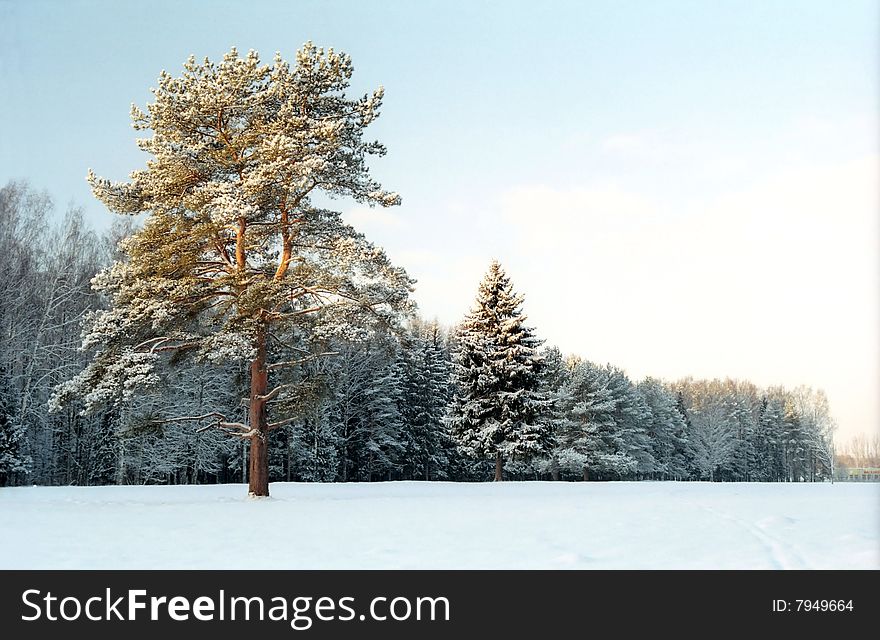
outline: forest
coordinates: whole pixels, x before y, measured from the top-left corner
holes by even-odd
[[[109,302],[92,284],[97,274],[119,257],[119,243],[138,227],[132,218],[121,219],[101,234],[89,226],[75,206],[60,216],[49,196],[24,182],[10,182],[0,189],[0,337],[0,485],[196,484],[241,482],[247,479],[248,440],[190,422],[165,421],[168,416],[218,414],[247,423],[247,362],[206,357],[163,359],[143,385],[121,390],[114,401],[86,408],[87,399],[73,397],[57,403],[58,390],[92,362],[83,345],[84,324]],[[808,388],[759,387],[746,380],[631,380],[622,368],[590,361],[543,344],[533,329],[522,326],[534,380],[527,403],[533,423],[544,425],[539,446],[511,451],[502,464],[505,479],[613,480],[818,481],[830,478],[834,463],[834,425],[824,393]],[[449,328],[419,317],[417,311],[407,307],[397,323],[380,323],[349,334],[329,333],[322,346],[326,357],[301,360],[284,372],[285,384],[295,385],[296,393],[271,400],[277,426],[269,434],[270,481],[340,482],[398,480],[490,481],[495,460],[470,443],[459,426],[466,410],[467,364],[463,355],[473,336],[474,315]],[[837,456],[851,462],[876,463],[876,443],[855,440]],[[523,297],[512,300],[511,315],[519,315]]]

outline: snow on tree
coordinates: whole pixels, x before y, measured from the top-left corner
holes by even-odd
[[[655,445],[650,432],[652,417],[651,407],[622,370],[610,365],[602,367],[590,362],[573,359],[564,383],[555,394],[557,445],[550,460],[550,472],[556,477],[555,469],[582,474],[585,481],[594,474],[600,477],[620,477],[651,474],[659,469],[653,450]]]
[[[425,480],[448,478],[457,464],[459,456],[456,443],[450,433],[445,419],[448,413],[452,395],[451,381],[452,371],[452,363],[446,335],[437,322],[433,322],[426,328],[426,345],[424,353],[424,360],[428,384],[426,392],[428,405],[426,411],[433,435],[432,440],[434,448],[425,471]]]
[[[755,455],[755,437],[760,406],[759,391],[756,386],[747,381],[727,379],[722,382],[713,380],[712,393],[716,395],[723,406],[733,429],[736,444],[732,459],[724,473],[724,480],[748,480],[750,476],[751,461]]]
[[[786,480],[790,482],[802,481],[807,473],[807,459],[808,449],[805,426],[794,400],[789,394],[785,394],[783,406],[782,435],[782,446],[786,469]]]
[[[658,379],[648,378],[638,384],[638,390],[650,411],[650,415],[645,426],[652,445],[653,455],[656,461],[657,471],[665,478],[681,479],[687,476],[687,440],[685,419],[677,408],[677,396]]]
[[[450,458],[455,456],[455,446],[448,433],[444,420],[449,400],[450,367],[442,333],[437,324],[415,323],[402,338],[395,366],[400,389],[398,400],[404,450],[402,471],[404,478],[427,480],[446,477]]]
[[[611,369],[586,361],[576,360],[571,363],[570,374],[559,395],[561,416],[557,428],[557,446],[554,453],[560,469],[581,474],[586,481],[593,475],[618,477],[634,473],[640,464],[633,455],[633,449],[627,441],[626,430],[621,423],[619,407],[623,399],[620,394],[621,389]]]
[[[90,290],[89,281],[98,270],[103,257],[99,238],[84,222],[80,210],[71,207],[63,216],[57,216],[50,198],[35,191],[24,183],[11,182],[0,189],[0,254],[3,258],[3,268],[0,272],[0,367],[4,370],[8,409],[23,430],[21,454],[30,460],[28,482],[40,483],[85,484],[97,481],[91,467],[104,416],[81,417],[74,410],[50,416],[47,411],[47,402],[54,386],[68,378],[85,365],[85,358],[78,350],[80,328],[83,315],[97,306],[97,296]]]
[[[393,358],[394,345],[389,336],[376,334],[367,342],[352,342],[339,345],[336,349],[340,354],[335,363],[337,367],[334,379],[334,391],[332,419],[341,441],[341,481],[386,479],[401,467],[400,459],[405,446],[401,440],[402,420],[399,411],[399,381]]]
[[[162,71],[146,112],[132,105],[131,116],[135,130],[153,132],[151,137],[138,140],[138,147],[152,156],[145,169],[133,171],[129,182],[117,183],[88,174],[93,193],[113,212],[130,215],[147,214],[143,227],[122,241],[123,258],[94,278],[93,287],[109,299],[110,308],[93,314],[84,333],[83,348],[94,352],[94,359],[81,373],[56,391],[53,408],[78,394],[89,408],[129,400],[137,389],[159,382],[159,360],[196,355],[210,363],[249,362],[250,374],[247,421],[239,421],[219,412],[169,418],[215,428],[250,442],[249,494],[268,496],[268,432],[292,422],[269,404],[296,390],[285,383],[268,385],[283,369],[323,355],[322,347],[331,336],[357,333],[372,324],[392,322],[407,306],[412,281],[378,249],[342,221],[339,213],[314,206],[313,196],[347,197],[371,205],[398,205],[400,196],[386,191],[370,177],[366,159],[386,153],[381,143],[363,140],[364,129],[378,117],[383,89],[353,100],[345,96],[353,70],[349,56],[306,43],[291,66],[277,54],[272,64],[264,65],[253,50],[242,58],[234,48],[218,63],[188,59],[179,78]]]
[[[361,433],[360,445],[363,449],[361,471],[361,479],[369,481],[376,479],[390,480],[395,471],[399,470],[403,447],[400,440],[401,422],[396,399],[399,392],[398,380],[390,363],[383,363],[381,368],[373,370],[373,380],[365,391],[359,429]]]
[[[192,359],[162,370],[162,381],[148,394],[142,394],[127,406],[127,416],[120,420],[120,437],[142,437],[146,442],[139,461],[138,470],[142,478],[148,481],[178,484],[194,484],[221,477],[223,473],[223,466],[232,454],[235,444],[217,430],[194,430],[187,424],[165,424],[155,417],[178,411],[191,415],[202,415],[215,410],[230,415],[237,410],[242,413],[241,403],[243,383],[240,366],[206,366]]]
[[[822,479],[829,477],[833,483],[834,475],[834,460],[835,456],[834,437],[837,426],[831,415],[827,396],[823,391],[801,386],[792,391],[792,398],[794,406],[802,421],[804,438],[811,459],[810,470],[811,475],[810,480],[814,480],[816,475]]]
[[[688,408],[692,423],[692,430],[688,437],[695,464],[702,477],[714,481],[719,472],[731,464],[737,446],[734,427],[728,411],[719,397],[708,395],[694,397],[693,404]]]
[[[767,469],[767,462],[769,458],[769,449],[768,434],[763,423],[767,407],[767,398],[762,396],[759,400],[756,409],[756,422],[751,437],[750,450],[748,458],[747,478],[751,481],[766,481],[770,475]]]
[[[463,448],[478,457],[495,457],[495,481],[501,481],[504,460],[529,459],[547,452],[552,445],[552,433],[546,417],[551,402],[540,386],[540,370],[542,359],[538,349],[542,341],[535,336],[532,328],[525,326],[526,317],[522,312],[523,296],[514,293],[510,280],[497,261],[493,261],[479,288],[475,304],[460,327],[456,371],[457,394],[453,401],[450,417],[452,432]]]
[[[553,431],[553,437],[556,444],[551,450],[546,458],[535,460],[535,468],[540,473],[549,474],[553,480],[560,480],[560,469],[558,457],[560,437],[565,418],[564,408],[566,404],[565,390],[569,377],[570,372],[565,358],[559,348],[554,346],[544,348],[542,353],[543,357],[541,376],[541,387],[547,393],[550,403],[547,413],[549,422]]]
[[[302,425],[294,428],[297,446],[289,454],[294,455],[297,467],[296,476],[303,481],[316,482],[331,482],[337,479],[339,440],[338,434],[331,424],[328,406],[323,403],[314,404],[303,418]]]
[[[6,486],[13,483],[17,477],[28,472],[30,459],[24,452],[25,429],[15,418],[12,414],[9,398],[9,388],[4,368],[0,367],[0,486]]]
[[[278,410],[286,415],[300,417],[295,421],[271,433],[272,437],[276,440],[274,465],[278,467],[277,476],[289,481],[295,479],[312,482],[329,482],[337,479],[341,439],[331,419],[332,401],[334,394],[334,373],[338,368],[338,358],[323,358],[311,361],[290,372],[296,376],[287,382],[296,382],[297,393],[278,404]]]
[[[98,486],[112,484],[116,477],[116,467],[118,456],[118,435],[112,412],[103,412],[86,443],[86,450],[84,474],[87,485]]]
[[[645,475],[653,473],[658,468],[652,452],[652,445],[647,429],[651,419],[651,412],[640,392],[622,369],[606,364],[607,387],[614,401],[613,419],[624,444],[624,451],[636,463],[631,473]]]

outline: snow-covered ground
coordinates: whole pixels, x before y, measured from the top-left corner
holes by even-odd
[[[246,500],[244,485],[154,487],[154,486],[0,488],[0,568],[672,568],[880,568],[880,484],[572,483],[523,483],[479,484],[402,482],[371,484],[272,484],[270,500]]]

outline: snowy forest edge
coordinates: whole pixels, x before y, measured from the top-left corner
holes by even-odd
[[[219,371],[193,364],[163,371],[162,383],[127,406],[83,416],[75,406],[50,415],[47,404],[54,388],[83,367],[87,357],[80,349],[81,318],[103,303],[89,285],[96,272],[112,260],[117,242],[132,228],[122,220],[101,235],[89,227],[75,208],[56,224],[54,206],[48,197],[22,182],[11,182],[0,190],[1,250],[7,261],[0,290],[0,328],[4,337],[0,359],[0,480],[2,484],[91,485],[134,483],[176,484],[242,482],[247,447],[216,432],[199,432],[190,425],[151,426],[151,418],[181,405],[195,414],[219,408],[234,412],[241,396],[242,371],[233,367]],[[297,421],[272,434],[271,480],[317,481],[409,479],[489,480],[494,461],[465,457],[450,436],[444,418],[451,399],[456,330],[415,318],[401,335],[378,335],[342,346],[339,355],[310,370],[310,387],[321,387],[318,398]],[[593,364],[550,347],[542,349],[547,366],[542,378],[547,392],[557,398],[569,393],[569,408],[554,417],[556,423],[570,418],[574,409],[571,393],[581,400],[580,412],[592,401],[600,378],[610,382],[617,399],[631,407],[608,421],[642,457],[635,468],[615,469],[611,464],[595,469],[590,479],[771,480],[787,481],[826,479],[830,471],[816,447],[828,447],[827,424],[815,421],[831,419],[824,395],[809,389],[762,388],[743,380],[632,381],[618,368]],[[512,479],[582,479],[576,458],[561,451],[563,461],[554,472],[549,455],[528,462],[508,461],[505,472]],[[878,443],[857,436],[835,453],[837,466],[878,466]]]

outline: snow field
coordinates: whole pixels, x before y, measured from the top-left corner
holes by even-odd
[[[565,483],[556,482],[454,483],[399,482],[366,484],[322,484],[272,483],[270,499],[247,500],[245,485],[61,487],[0,488],[0,569],[26,568],[117,569],[340,569],[565,568],[580,569],[785,569],[880,569],[880,484],[775,484],[647,482]]]

